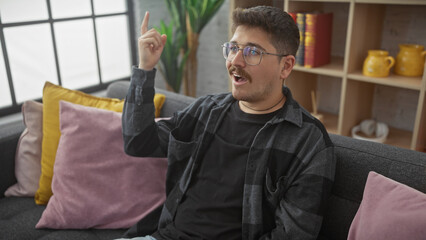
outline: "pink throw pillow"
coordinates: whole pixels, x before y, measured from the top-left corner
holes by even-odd
[[[17,183],[8,188],[5,193],[5,197],[33,197],[38,188],[39,179],[41,174],[41,149],[43,132],[42,131],[43,106],[41,103],[34,101],[25,101],[22,106],[23,122],[26,127],[22,133],[18,142],[15,157],[15,176],[17,180]]]
[[[53,195],[35,228],[75,229],[98,228],[128,228],[165,201],[165,179],[167,167],[167,158],[138,158],[124,154],[121,123],[121,113],[79,105],[67,102],[60,101],[60,122],[61,136],[54,166],[52,185]]]
[[[422,240],[426,239],[426,194],[374,172],[370,172],[367,181],[364,191],[363,199],[352,223],[349,232],[348,240],[363,240],[367,239],[382,240],[399,240],[403,239],[418,240]]]

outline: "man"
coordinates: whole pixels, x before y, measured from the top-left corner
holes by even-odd
[[[335,163],[333,146],[324,127],[293,99],[289,89],[283,86],[284,81],[289,75],[295,63],[295,56],[299,43],[299,34],[297,26],[288,14],[277,8],[261,6],[244,10],[238,9],[233,12],[234,33],[230,42],[223,44],[222,48],[232,85],[232,93],[211,95],[200,98],[184,110],[176,113],[171,119],[155,123],[153,102],[155,67],[159,60],[167,36],[161,35],[154,29],[148,30],[149,12],[144,16],[139,41],[139,68],[133,68],[131,83],[123,112],[123,132],[126,153],[135,156],[167,156],[169,161],[166,185],[167,198],[161,210],[156,210],[138,223],[127,236],[148,236],[137,239],[316,239],[320,229],[326,203],[334,178]]]

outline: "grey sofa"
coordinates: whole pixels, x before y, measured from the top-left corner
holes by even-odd
[[[349,228],[361,201],[365,184],[369,171],[374,171],[426,193],[426,154],[382,144],[363,141],[337,135],[330,135],[335,145],[335,152],[337,159],[336,175],[332,193],[321,231],[319,239],[327,239],[342,240],[347,238]],[[38,230],[34,227],[38,221],[45,207],[35,205],[33,198],[5,198],[3,194],[5,190],[15,182],[14,171],[14,156],[18,139],[25,126],[18,122],[1,128],[0,135],[0,239],[17,239],[21,240],[30,239],[113,239],[121,236],[127,230],[123,229],[115,230],[52,230],[48,229]],[[183,108],[194,100],[191,98],[158,89],[157,91],[166,95],[166,101],[161,111],[161,116],[171,116],[173,112]],[[112,83],[108,88],[107,97],[124,98],[129,85],[126,81]]]

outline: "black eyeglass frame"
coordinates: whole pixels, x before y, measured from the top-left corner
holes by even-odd
[[[248,63],[246,59],[246,55],[244,53],[244,49],[252,47],[256,47],[254,46],[252,46],[248,45],[249,46],[245,46],[242,48],[238,48],[238,51],[242,50],[243,54],[243,57],[246,64],[251,66],[255,66],[260,64],[263,56],[263,54],[270,55],[272,55],[280,57],[285,57],[291,55],[289,54],[281,54],[271,53],[258,49],[256,49],[260,54],[259,62],[256,64],[252,64]],[[229,61],[228,56],[225,56],[225,49],[229,47],[226,47],[226,44],[231,44],[233,43],[227,42],[225,42],[225,43],[221,45],[223,49],[223,54],[224,58],[228,61],[230,62],[234,59],[230,60]],[[235,45],[237,45],[238,44],[233,44]]]

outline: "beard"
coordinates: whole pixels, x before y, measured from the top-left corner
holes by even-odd
[[[251,103],[260,102],[267,99],[272,96],[272,90],[273,88],[271,84],[266,84],[268,85],[262,85],[261,88],[254,89],[251,91],[246,91],[234,88],[232,92],[233,97],[237,100]]]
[[[228,68],[229,75],[232,81],[234,77],[234,74],[238,75],[241,77],[246,79],[248,83],[243,86],[238,87],[232,86],[232,94],[235,99],[240,101],[251,102],[258,102],[266,99],[271,96],[274,87],[272,83],[266,82],[257,86],[253,84],[253,80],[250,74],[243,69],[237,67],[233,65]]]

